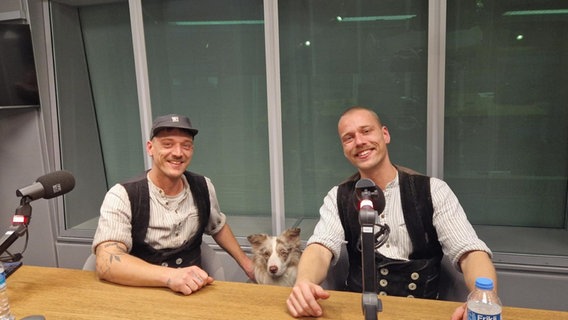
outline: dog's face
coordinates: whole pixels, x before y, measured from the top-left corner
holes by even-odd
[[[301,254],[300,228],[290,228],[277,237],[266,235],[268,234],[254,234],[247,237],[252,246],[253,254],[253,261],[255,264],[255,272],[257,275],[257,281],[261,281],[263,273],[273,278],[277,278],[282,276],[288,272],[290,268],[296,268]]]

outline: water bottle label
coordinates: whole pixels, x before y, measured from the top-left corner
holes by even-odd
[[[467,319],[470,320],[501,320],[501,314],[492,315],[480,314],[470,310],[468,310],[467,315]]]

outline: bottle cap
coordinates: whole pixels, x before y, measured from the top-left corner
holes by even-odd
[[[493,280],[488,278],[480,277],[478,279],[477,277],[475,284],[477,288],[485,290],[492,290],[494,286],[493,284]]]

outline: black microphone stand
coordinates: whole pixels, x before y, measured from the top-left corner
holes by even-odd
[[[24,196],[20,202],[20,206],[17,208],[11,225],[4,235],[0,239],[0,256],[20,237],[26,234],[28,230],[28,224],[31,219],[32,209],[30,202],[32,201],[30,197]],[[15,259],[17,260],[22,259],[20,255],[19,259]]]
[[[376,320],[378,317],[378,312],[382,312],[382,301],[377,297],[376,280],[375,253],[375,241],[374,228],[376,219],[378,215],[377,211],[373,207],[372,202],[370,201],[372,193],[366,188],[361,194],[361,205],[359,211],[359,219],[361,226],[361,241],[362,263],[363,283],[362,306],[365,319],[370,320]],[[371,204],[364,204],[365,199]]]

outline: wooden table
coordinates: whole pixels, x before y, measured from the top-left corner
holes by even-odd
[[[93,272],[71,269],[23,266],[8,278],[8,292],[12,313],[19,319],[23,317],[38,314],[45,316],[47,320],[116,319],[272,319],[293,319],[287,312],[285,301],[290,292],[290,288],[260,285],[248,283],[217,281],[194,294],[185,296],[173,292],[166,288],[127,287],[98,280]],[[383,311],[378,314],[378,320],[431,319],[448,319],[459,303],[453,302],[393,297],[381,297]],[[324,308],[324,319],[364,319],[361,309],[361,294],[335,291],[331,291],[331,298],[321,302]],[[568,319],[568,312],[564,312],[504,307],[503,319],[528,319],[535,320]]]

